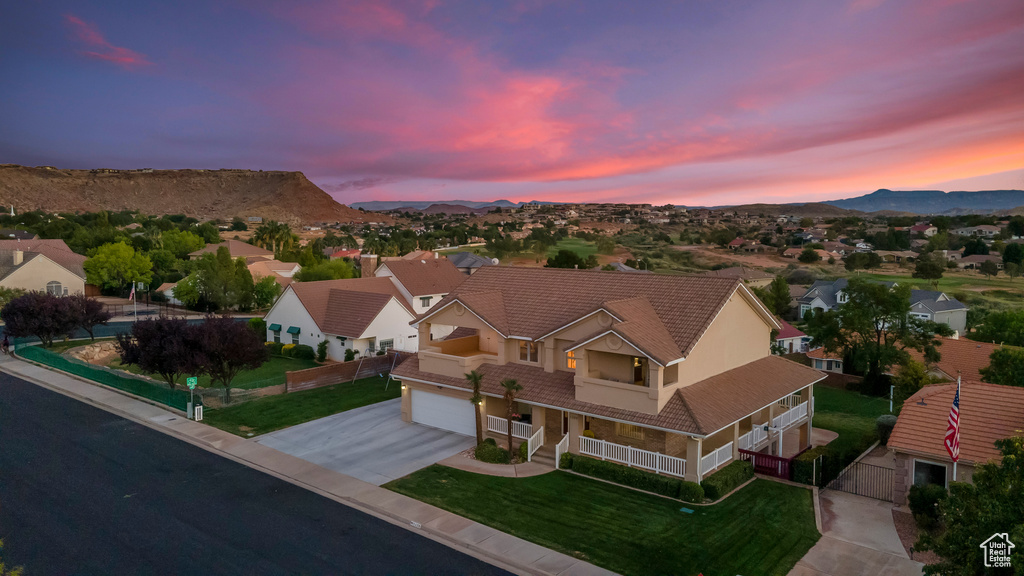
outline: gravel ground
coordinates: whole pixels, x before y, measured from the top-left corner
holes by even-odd
[[[926,564],[937,563],[941,558],[931,551],[923,551],[911,552],[911,548],[914,546],[918,539],[918,529],[913,517],[910,512],[893,509],[892,512],[894,523],[901,542],[909,555],[914,560]]]

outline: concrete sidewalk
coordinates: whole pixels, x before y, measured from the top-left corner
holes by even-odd
[[[559,553],[416,500],[336,472],[247,439],[241,438],[204,424],[188,420],[184,414],[81,379],[4,355],[0,360],[0,370],[85,402],[239,462],[415,532],[459,551],[518,574],[576,575],[613,573],[567,555]]]

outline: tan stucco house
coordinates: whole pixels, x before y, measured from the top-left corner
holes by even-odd
[[[38,240],[0,240],[0,287],[53,293],[57,295],[84,294],[86,277],[83,267],[86,258],[71,251],[62,240]]]
[[[392,372],[402,383],[402,419],[469,435],[474,434],[474,408],[482,411],[487,432],[501,438],[507,429],[500,380],[513,377],[523,388],[516,401],[521,420],[513,423],[513,436],[528,443],[531,457],[554,458],[567,451],[602,458],[696,481],[738,457],[740,449],[777,454],[785,447],[809,447],[813,384],[824,377],[823,373],[771,354],[770,332],[781,327],[739,279],[714,277],[675,277],[635,273],[489,266],[479,269],[414,323],[419,329],[420,350]],[[483,374],[483,403],[476,408],[469,401],[471,389],[464,375],[474,369]],[[445,340],[430,339],[434,327],[456,330]]]

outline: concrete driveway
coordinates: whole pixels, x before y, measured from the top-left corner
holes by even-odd
[[[376,485],[381,485],[442,460],[474,445],[475,438],[420,425],[401,422],[399,398],[376,404],[355,409],[261,436],[255,439],[259,443],[325,467]]]

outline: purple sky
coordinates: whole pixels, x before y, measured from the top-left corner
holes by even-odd
[[[0,162],[67,167],[241,168],[301,171],[344,202],[399,199],[626,200],[698,205],[812,200],[850,196],[880,188],[942,187],[947,189],[1024,188],[1024,3],[1019,0],[967,1],[734,2],[729,0],[681,2],[477,2],[177,1],[84,2],[11,2],[0,24]]]

